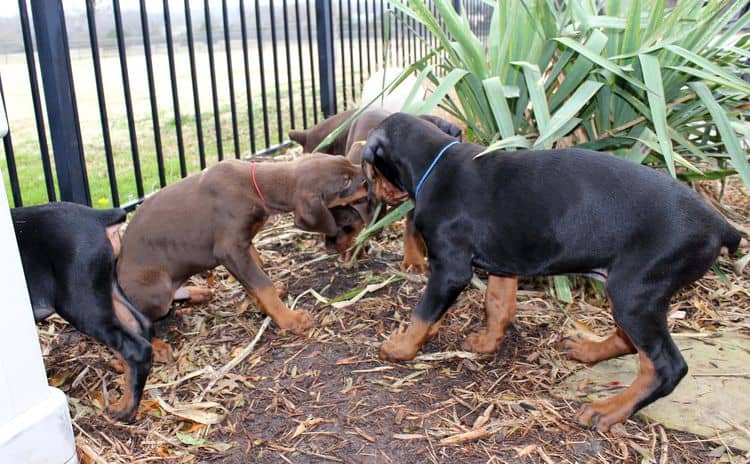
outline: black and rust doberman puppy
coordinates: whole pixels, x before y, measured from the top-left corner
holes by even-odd
[[[640,354],[640,374],[626,390],[613,397],[585,405],[576,416],[580,423],[593,425],[604,431],[653,401],[670,393],[687,371],[687,366],[668,332],[667,315],[671,298],[679,289],[704,275],[724,247],[735,252],[742,236],[694,192],[661,172],[605,154],[579,149],[536,151],[496,152],[474,159],[485,147],[459,143],[430,123],[405,114],[394,114],[371,133],[362,156],[363,170],[375,195],[393,204],[407,196],[415,199],[415,223],[427,246],[431,274],[425,292],[414,310],[408,330],[394,334],[381,348],[381,357],[393,360],[410,360],[436,330],[437,322],[472,278],[472,264],[490,273],[486,297],[487,327],[468,338],[465,347],[479,351],[497,350],[507,325],[515,315],[516,277],[602,271],[608,276],[607,289],[617,329],[605,342],[569,340],[564,343],[571,357],[584,362],[594,362],[628,353]]]
[[[361,154],[369,133],[393,113],[380,108],[366,109],[327,146],[323,147],[319,151],[336,155],[346,156],[352,163],[359,165],[361,161]],[[342,207],[333,212],[340,230],[336,236],[326,238],[327,243],[335,242],[335,247],[346,261],[350,257],[352,245],[360,231],[371,222],[375,206],[372,201],[366,204]],[[421,274],[427,271],[424,244],[413,225],[412,211],[406,215],[403,245],[403,259],[400,266],[403,271]],[[330,117],[314,127],[305,130],[288,132],[290,139],[301,145],[304,152],[311,152],[331,133],[343,124],[355,114],[356,110],[349,110]],[[458,127],[438,117],[430,115],[422,115],[421,118],[431,122],[453,137],[460,139],[462,134]]]
[[[227,160],[169,186],[147,199],[136,212],[123,237],[121,257],[118,261],[118,280],[129,300],[152,321],[167,316],[173,298],[204,300],[210,297],[210,290],[193,287],[180,287],[190,276],[223,264],[255,299],[261,311],[270,316],[277,325],[296,334],[302,334],[314,324],[308,312],[290,310],[280,299],[272,283],[263,271],[261,261],[253,244],[253,238],[271,214],[294,211],[295,226],[308,231],[336,234],[337,226],[329,208],[351,203],[367,196],[367,189],[359,167],[341,157],[322,154],[312,154],[292,161],[253,163],[236,160]]]
[[[78,330],[111,348],[122,358],[126,367],[126,380],[121,401],[109,406],[109,412],[114,418],[127,421],[133,418],[151,366],[150,322],[129,303],[118,286],[115,274],[115,261],[120,251],[119,229],[127,215],[123,209],[98,210],[72,203],[60,202],[37,206],[13,208],[11,212],[35,319],[39,321],[56,312]]]

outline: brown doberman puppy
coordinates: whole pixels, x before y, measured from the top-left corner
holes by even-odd
[[[364,111],[327,146],[319,150],[323,152],[345,156],[354,164],[360,165],[362,151],[370,132],[381,124],[392,113],[380,108],[372,108]],[[335,240],[336,248],[347,260],[355,239],[366,223],[371,223],[375,202],[344,207],[356,211],[361,219],[360,221],[353,219],[352,211],[337,211],[337,221],[340,226],[339,232],[335,238],[327,238],[328,243]],[[427,272],[426,253],[424,242],[414,226],[412,213],[406,214],[403,244],[403,259],[400,266],[403,271],[421,274]],[[307,130],[289,132],[290,139],[300,144],[305,152],[312,152],[331,133],[353,116],[356,110],[349,110],[330,117],[319,124]],[[421,118],[433,123],[454,137],[461,139],[461,132],[458,127],[436,116],[424,115]],[[338,221],[339,217],[350,222],[344,223]]]
[[[330,208],[345,205],[366,197],[367,193],[359,167],[340,157],[322,154],[314,154],[291,161],[254,164],[237,160],[223,161],[201,173],[190,176],[162,190],[145,201],[129,224],[122,242],[122,250],[117,269],[120,284],[131,302],[152,321],[167,316],[172,299],[179,296],[205,300],[208,290],[192,287],[179,288],[192,275],[223,264],[254,298],[262,312],[270,316],[279,327],[301,335],[314,324],[308,312],[290,310],[280,299],[272,283],[263,271],[261,261],[251,240],[271,214],[294,211],[295,226],[305,230],[335,235],[337,227]]]

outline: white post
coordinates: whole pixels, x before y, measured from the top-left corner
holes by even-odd
[[[75,449],[75,442],[66,397],[59,389],[48,386],[40,348],[12,222],[3,180],[0,174],[0,292],[3,302],[0,312],[2,319],[0,326],[0,463],[57,464],[73,464],[78,462]],[[7,132],[7,122],[0,94],[0,140]]]

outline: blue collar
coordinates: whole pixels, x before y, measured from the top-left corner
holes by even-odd
[[[447,151],[451,147],[461,142],[454,140],[443,147],[440,151],[435,157],[430,165],[418,183],[415,190],[415,200],[423,184],[430,174],[438,162],[441,158]]]

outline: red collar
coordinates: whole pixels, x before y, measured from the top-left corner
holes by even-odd
[[[266,210],[269,210],[268,206],[264,197],[260,189],[256,179],[256,164],[254,161],[251,165],[251,170],[252,182],[255,190],[263,205]]]

